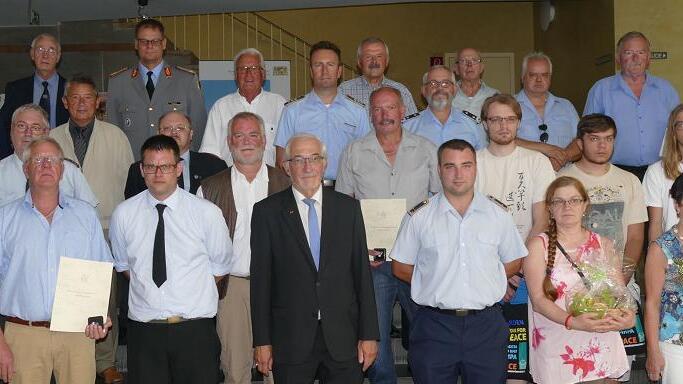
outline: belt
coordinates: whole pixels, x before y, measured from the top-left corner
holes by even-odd
[[[322,181],[322,185],[325,187],[334,187],[335,185],[335,180],[325,179],[323,180]]]
[[[463,317],[478,314],[501,306],[497,303],[493,305],[486,307],[482,309],[443,309],[435,307],[427,306],[423,307],[432,311],[453,316],[459,317]]]
[[[174,316],[164,319],[157,319],[151,320],[147,323],[160,324],[174,324],[183,322],[188,321],[194,319],[187,319],[180,316]]]
[[[29,326],[39,327],[50,328],[50,321],[29,321],[21,319],[21,318],[6,316],[5,321],[17,324]]]

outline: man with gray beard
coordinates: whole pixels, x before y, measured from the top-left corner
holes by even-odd
[[[443,143],[452,139],[461,139],[467,141],[477,150],[485,147],[486,143],[484,138],[475,121],[470,118],[463,112],[452,107],[452,102],[456,93],[456,86],[455,77],[448,67],[441,65],[436,65],[423,75],[422,93],[428,104],[428,108],[416,115],[408,116],[404,121],[404,128],[410,132],[424,137],[433,142],[437,147]]]

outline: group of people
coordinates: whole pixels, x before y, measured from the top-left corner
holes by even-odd
[[[30,43],[34,75],[6,84],[6,100],[0,111],[0,311],[5,323],[0,336],[0,380],[18,383],[93,383],[97,374],[107,383],[123,382],[115,363],[118,319],[127,325],[127,383],[218,383],[221,370],[227,383],[249,384],[254,365],[268,383],[361,383],[365,374],[373,384],[397,383],[391,339],[393,307],[398,301],[409,324],[409,365],[416,383],[522,383],[627,382],[633,356],[646,348],[648,378],[674,384],[682,380],[683,280],[679,212],[683,205],[683,111],[676,90],[666,81],[649,73],[650,43],[641,32],[629,32],[620,39],[615,50],[620,72],[593,85],[581,118],[570,101],[551,94],[552,61],[540,51],[523,57],[521,90],[515,95],[502,94],[482,81],[485,63],[476,48],[460,49],[455,67],[433,66],[423,75],[421,91],[428,107],[419,113],[407,87],[386,77],[390,49],[379,37],[362,40],[357,50],[358,77],[341,83],[340,48],[327,40],[310,46],[311,92],[291,102],[262,88],[266,77],[262,53],[250,47],[234,56],[234,74],[238,90],[217,100],[207,115],[196,73],[164,61],[164,25],[146,18],[135,27],[135,46],[140,62],[109,75],[105,117],[98,114],[100,95],[92,78],[78,74],[67,81],[56,72],[62,49],[54,35],[40,34]],[[117,278],[112,279],[109,317],[103,325],[84,323],[83,335],[49,330],[60,256],[112,262],[129,292],[117,298]],[[644,325],[640,310],[611,311],[605,316],[570,313],[565,296],[584,282],[580,267],[615,251],[619,256],[619,281],[638,302],[641,294],[633,276],[646,243]],[[360,200],[398,198],[406,214],[390,253],[368,249]]]

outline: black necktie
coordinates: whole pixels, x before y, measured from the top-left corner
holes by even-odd
[[[153,250],[153,261],[152,278],[158,288],[165,282],[167,277],[166,272],[165,250],[164,229],[163,212],[167,205],[162,204],[157,204],[156,207],[158,211],[158,222],[155,235]]]
[[[39,101],[39,106],[46,112],[48,117],[48,122],[50,119],[50,99],[48,87],[48,82],[43,80],[42,84],[44,88],[44,89]]]
[[[152,78],[153,72],[154,71],[148,71],[147,74],[148,79],[147,80],[146,85],[146,89],[150,99],[151,101],[155,88]]]

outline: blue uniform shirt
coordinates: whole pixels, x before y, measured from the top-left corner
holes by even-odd
[[[62,102],[62,100],[57,100],[59,81],[59,76],[56,71],[49,79],[45,80],[36,74],[34,75],[33,92],[33,104],[39,105],[40,100],[44,90],[42,83],[44,81],[48,81],[48,90],[50,98],[49,124],[51,129],[56,127],[56,114],[57,102]]]
[[[33,205],[31,195],[28,191],[23,199],[18,199],[0,208],[0,313],[30,321],[45,321],[50,320],[61,256],[86,260],[112,262],[113,260],[96,213],[95,209],[83,201],[71,198],[62,194],[50,225],[44,217]]]
[[[351,100],[343,94],[338,92],[331,104],[327,107],[313,90],[300,99],[286,104],[280,120],[274,145],[284,148],[291,137],[297,133],[309,133],[315,135],[326,145],[328,159],[324,177],[335,181],[338,168],[339,159],[347,144],[354,140],[362,137],[371,131],[370,127],[367,110],[360,104]]]
[[[547,128],[548,138],[547,144],[554,145],[561,148],[567,147],[576,136],[577,126],[579,119],[578,113],[570,101],[566,99],[557,97],[548,92],[543,119],[539,116],[535,108],[524,91],[522,89],[515,97],[520,104],[522,109],[522,119],[517,134],[519,138],[535,142],[540,142],[540,136],[542,132],[538,127],[542,124],[546,124]]]
[[[481,130],[473,120],[465,116],[462,111],[452,108],[448,119],[445,124],[441,123],[432,112],[431,109],[427,108],[414,117],[406,119],[403,124],[404,128],[410,132],[424,137],[428,139],[438,147],[443,143],[452,139],[461,139],[467,141],[478,150],[486,146],[486,141]]]
[[[502,299],[507,289],[507,280],[504,264],[526,256],[528,252],[516,228],[511,215],[477,191],[464,216],[461,216],[442,193],[433,196],[425,206],[405,216],[390,257],[399,262],[414,266],[411,288],[411,297],[417,304],[445,309],[481,309],[494,304]]]
[[[590,89],[583,114],[600,113],[605,114],[613,118],[616,123],[618,132],[615,142],[614,153],[611,163],[631,166],[642,166],[651,164],[659,160],[659,156],[670,112],[679,102],[679,97],[677,92],[667,80],[648,74],[640,98],[636,98],[620,73],[616,75],[601,79]]]

